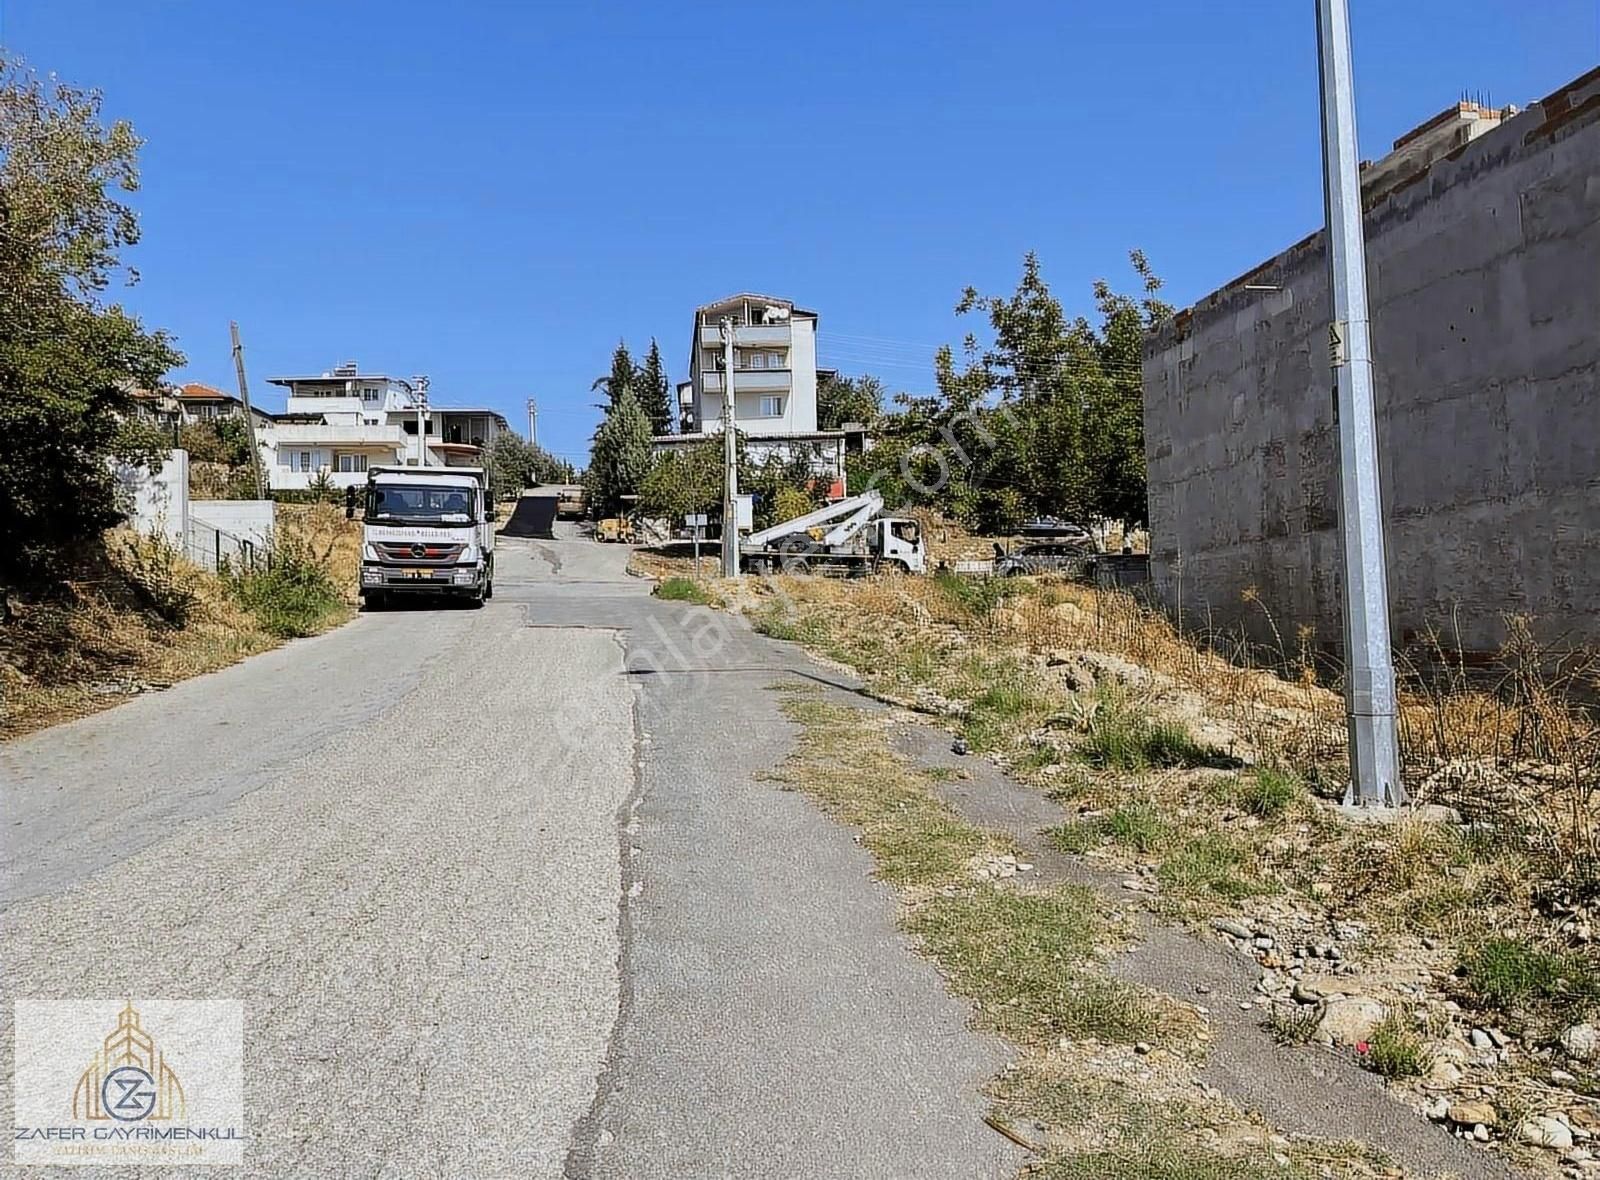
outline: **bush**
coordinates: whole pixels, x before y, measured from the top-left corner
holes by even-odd
[[[989,577],[965,577],[946,570],[940,570],[933,575],[933,583],[945,599],[960,612],[978,619],[990,613],[1002,600],[1011,589],[1002,579]]]
[[[1151,853],[1169,843],[1172,833],[1170,825],[1162,818],[1155,804],[1146,800],[1137,800],[1123,805],[1104,815],[1064,824],[1050,830],[1047,834],[1054,843],[1065,851],[1075,853],[1086,852],[1105,839],[1143,855]]]
[[[1220,833],[1207,833],[1187,840],[1158,866],[1157,878],[1162,885],[1175,893],[1210,897],[1231,902],[1271,892],[1273,888],[1252,874],[1254,854]]]
[[[691,579],[679,576],[666,578],[656,586],[654,592],[655,596],[664,600],[687,602],[699,605],[711,605],[715,600],[707,590]]]
[[[1158,721],[1133,706],[1119,690],[1102,690],[1097,695],[1094,707],[1088,717],[1086,737],[1076,746],[1077,755],[1097,768],[1130,771],[1165,768],[1225,765],[1229,760],[1218,752],[1197,742],[1181,724],[1169,721]]]
[[[1432,1060],[1416,1033],[1409,1029],[1400,1013],[1390,1013],[1372,1032],[1362,1064],[1373,1072],[1387,1079],[1424,1076],[1432,1066]]]
[[[137,601],[172,626],[183,626],[198,602],[197,573],[185,559],[177,546],[166,537],[158,534],[133,534],[118,536],[118,545],[114,553],[127,585]]]
[[[1278,816],[1290,809],[1304,795],[1304,788],[1297,776],[1292,773],[1260,766],[1243,786],[1240,797],[1241,806],[1249,814],[1263,819]]]
[[[1514,938],[1496,936],[1485,940],[1463,958],[1461,966],[1467,982],[1483,999],[1501,1008],[1538,1001],[1567,1001],[1600,997],[1600,979],[1585,960],[1569,952],[1550,952]]]
[[[265,630],[281,638],[294,638],[314,634],[322,630],[342,606],[341,596],[329,572],[326,554],[318,555],[310,544],[294,538],[284,538],[276,545],[267,568],[228,574],[229,586],[237,600],[256,617]]]

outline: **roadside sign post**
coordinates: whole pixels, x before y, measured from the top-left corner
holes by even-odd
[[[685,515],[684,520],[685,525],[691,530],[693,539],[693,566],[695,579],[698,580],[700,575],[700,546],[704,530],[707,524],[707,516],[703,513]]]

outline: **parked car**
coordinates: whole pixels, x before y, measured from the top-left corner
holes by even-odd
[[[1057,541],[1078,543],[1087,546],[1092,544],[1092,535],[1089,529],[1079,523],[1068,521],[1055,517],[1037,517],[1023,524],[1020,529],[1022,535]]]
[[[994,565],[994,573],[999,576],[1013,576],[1051,572],[1064,572],[1076,577],[1083,573],[1093,555],[1091,547],[1085,543],[1060,541],[1029,543],[1012,553],[997,554]]]

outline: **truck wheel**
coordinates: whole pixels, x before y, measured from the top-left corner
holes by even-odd
[[[489,600],[493,598],[493,584],[492,578],[486,583],[483,597],[485,601]]]
[[[363,597],[362,604],[365,612],[370,613],[383,610],[387,605],[387,596],[381,592],[370,592]]]

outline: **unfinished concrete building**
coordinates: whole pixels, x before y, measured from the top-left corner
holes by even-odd
[[[1364,169],[1364,187],[1382,477],[1395,641],[1420,645],[1433,627],[1471,653],[1494,652],[1505,639],[1504,615],[1531,615],[1542,638],[1600,647],[1600,71],[1596,69],[1521,112],[1460,104],[1396,142],[1394,154]],[[1317,646],[1336,651],[1341,636],[1336,439],[1328,340],[1331,303],[1321,231],[1180,313],[1156,331],[1145,350],[1144,381],[1153,581],[1160,598],[1189,625],[1235,627],[1267,643],[1310,626]]]

